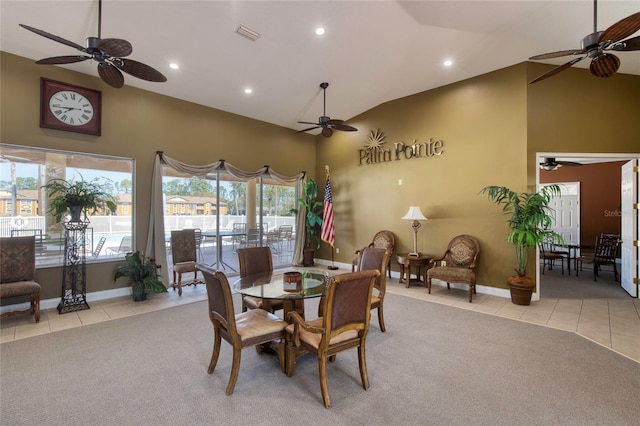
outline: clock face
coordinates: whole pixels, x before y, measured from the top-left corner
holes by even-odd
[[[86,97],[79,93],[69,90],[63,90],[55,93],[49,98],[49,108],[53,116],[62,123],[73,126],[82,126],[87,124],[93,119],[94,113],[94,109],[92,104]]]

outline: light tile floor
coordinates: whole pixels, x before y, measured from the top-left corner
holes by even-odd
[[[604,346],[640,363],[640,299],[543,299],[528,306],[520,306],[511,303],[510,299],[479,293],[474,296],[472,304],[468,302],[468,294],[466,290],[455,289],[447,290],[445,286],[434,285],[430,296],[422,286],[414,283],[407,289],[394,278],[388,280],[387,288],[388,292],[451,306],[503,317],[576,333],[596,343]],[[22,315],[4,318],[0,324],[0,342],[6,342],[38,335],[162,309],[207,299],[205,285],[185,288],[180,298],[175,291],[170,289],[167,294],[152,294],[146,302],[133,302],[129,296],[90,302],[91,309],[59,315],[55,308],[41,311],[41,321],[34,324],[32,316]]]

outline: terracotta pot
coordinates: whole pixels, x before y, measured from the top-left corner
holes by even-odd
[[[529,277],[523,276],[512,276],[507,279],[513,304],[529,306],[535,286],[533,279]]]

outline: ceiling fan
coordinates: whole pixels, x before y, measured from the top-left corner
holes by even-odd
[[[559,51],[532,56],[529,60],[541,60],[573,55],[582,55],[532,80],[529,84],[532,84],[552,76],[568,68],[586,58],[591,58],[590,70],[591,74],[597,77],[610,77],[616,73],[620,65],[620,60],[614,55],[604,51],[629,51],[640,50],[640,35],[623,41],[640,29],[640,12],[631,15],[619,21],[603,31],[597,31],[597,0],[594,0],[594,32],[581,39],[581,49]]]
[[[295,133],[300,133],[319,128],[322,128],[321,134],[328,138],[332,136],[333,130],[348,131],[357,131],[357,129],[351,126],[344,124],[344,120],[336,119],[332,119],[326,115],[326,89],[330,83],[324,82],[319,85],[323,90],[324,101],[323,112],[323,116],[319,117],[318,123],[299,121],[297,122],[301,124],[310,124],[315,126],[298,131]]]
[[[124,77],[120,71],[141,79],[154,82],[163,82],[167,81],[166,77],[155,69],[145,64],[129,59],[122,58],[132,53],[132,45],[126,40],[114,38],[101,39],[101,20],[102,0],[99,0],[98,13],[98,37],[88,37],[86,41],[87,47],[85,47],[39,29],[22,24],[20,26],[39,35],[74,48],[87,55],[59,56],[46,58],[36,61],[36,64],[69,64],[92,59],[98,63],[98,73],[102,80],[114,88],[121,88],[124,84]]]
[[[546,157],[540,164],[540,168],[544,170],[549,171],[555,170],[559,167],[564,166],[582,166],[582,164],[577,162],[567,161],[558,161],[553,157]]]

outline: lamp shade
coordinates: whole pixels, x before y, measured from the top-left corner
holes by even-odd
[[[416,206],[411,206],[408,211],[402,219],[411,220],[427,220],[427,219],[423,214],[421,211],[420,207]]]

